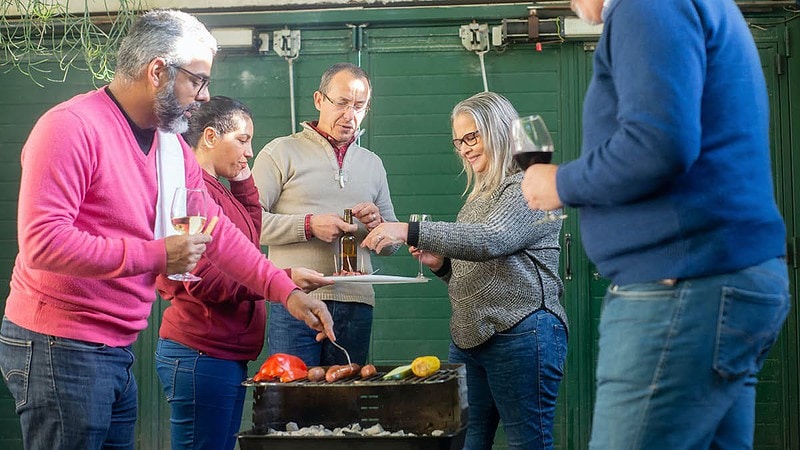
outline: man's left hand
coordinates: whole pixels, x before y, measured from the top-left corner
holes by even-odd
[[[544,210],[554,210],[562,207],[562,203],[559,197],[556,187],[556,175],[558,166],[550,164],[532,164],[526,171],[521,185],[522,193],[531,209]]]
[[[379,208],[372,202],[364,202],[357,204],[351,208],[352,213],[355,218],[364,224],[367,230],[372,230],[382,223],[382,221]]]

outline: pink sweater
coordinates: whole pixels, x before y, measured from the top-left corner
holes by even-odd
[[[12,274],[10,294],[7,300],[5,314],[15,324],[39,333],[118,346],[130,345],[145,326],[155,297],[155,276],[166,269],[166,253],[164,240],[154,240],[153,229],[157,191],[154,148],[147,156],[141,151],[123,114],[102,88],[73,98],[49,110],[36,123],[22,151],[22,172],[19,201],[18,224],[19,251]],[[211,262],[249,288],[263,293],[265,298],[284,302],[296,287],[285,272],[273,266],[222,213],[218,205],[209,202],[209,218],[218,215],[220,219],[206,253]],[[202,172],[189,147],[183,143],[187,186],[204,188]]]

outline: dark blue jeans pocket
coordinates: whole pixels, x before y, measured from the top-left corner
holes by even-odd
[[[157,375],[161,382],[164,394],[167,401],[171,401],[174,398],[176,381],[179,363],[179,360],[164,357],[156,353],[155,356]]]
[[[776,340],[789,309],[789,303],[783,295],[754,292],[732,287],[723,287],[717,328],[713,366],[714,371],[723,378],[732,379],[758,372],[762,366],[767,353]]]
[[[15,405],[18,410],[27,403],[30,368],[32,359],[32,341],[12,338],[0,334],[0,367],[5,383],[15,399]]]

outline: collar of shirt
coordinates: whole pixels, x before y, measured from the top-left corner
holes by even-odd
[[[341,145],[338,145],[334,138],[327,133],[323,131],[318,128],[318,121],[308,122],[312,129],[313,129],[328,141],[331,145],[337,158],[338,165],[341,168],[343,164],[343,159],[348,148],[355,140],[356,136],[355,134],[349,141]]]

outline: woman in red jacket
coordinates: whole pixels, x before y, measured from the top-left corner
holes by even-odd
[[[247,377],[247,362],[258,358],[264,342],[266,318],[265,300],[260,293],[252,291],[229,278],[203,257],[193,272],[203,278],[196,282],[177,282],[160,275],[157,285],[160,295],[172,304],[164,311],[155,358],[158,375],[171,408],[171,440],[173,449],[233,449],[241,420],[246,389],[241,384]],[[262,212],[257,191],[248,166],[248,159],[252,158],[253,119],[250,110],[239,101],[217,95],[193,113],[184,137],[194,150],[197,159],[204,172],[204,181],[211,200],[217,203],[236,226],[258,247]],[[322,274],[303,268],[289,270],[293,280],[299,287],[308,290],[331,283],[321,278]],[[217,178],[227,178],[230,188],[226,188]]]

